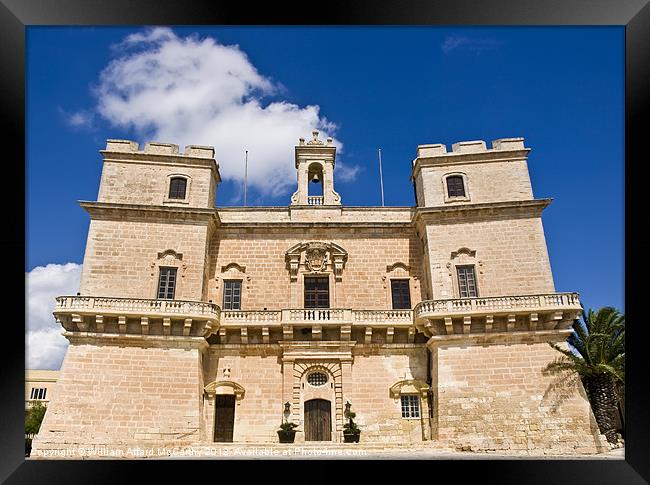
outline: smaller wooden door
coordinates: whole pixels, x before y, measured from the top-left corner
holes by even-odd
[[[331,441],[331,402],[323,399],[314,399],[305,402],[305,441]]]
[[[215,442],[233,442],[234,417],[235,411],[235,395],[217,395],[215,403],[215,429],[214,438]]]

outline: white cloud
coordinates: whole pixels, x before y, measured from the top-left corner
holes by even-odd
[[[31,369],[41,369],[58,370],[62,363],[68,344],[67,339],[61,334],[62,328],[49,328],[44,330],[30,331],[26,334],[26,368]]]
[[[92,127],[93,123],[94,115],[92,112],[82,110],[80,111],[70,113],[66,111],[59,107],[59,113],[63,118],[66,124],[74,128],[88,128]]]
[[[78,290],[81,273],[81,265],[74,263],[68,263],[63,265],[57,264],[36,267],[26,274],[27,307],[26,312],[26,367],[32,369],[58,369],[64,356],[68,341],[61,335],[63,328],[57,323],[52,314],[57,296],[76,294]]]
[[[350,166],[341,162],[337,162],[335,168],[335,174],[338,181],[347,182],[355,180],[358,174],[361,170],[361,167],[354,165],[355,166]]]
[[[285,91],[282,85],[259,73],[238,45],[221,45],[211,37],[201,38],[197,36],[179,37],[169,28],[156,28],[132,35],[113,48],[116,56],[102,72],[95,90],[98,113],[116,127],[135,130],[142,139],[176,143],[180,145],[199,144],[214,146],[222,178],[244,181],[244,151],[249,150],[248,183],[264,195],[278,196],[286,193],[295,185],[294,148],[299,137],[310,138],[313,128],[321,131],[321,140],[334,135],[337,126],[322,116],[318,105],[299,106],[286,100],[264,101]],[[342,171],[343,181],[353,180],[359,168],[347,166],[347,171]],[[334,144],[340,153],[343,143],[335,139]]]

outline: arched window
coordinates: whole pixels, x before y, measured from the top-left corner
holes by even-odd
[[[459,175],[453,175],[446,178],[447,188],[448,197],[465,197],[466,194],[463,179],[463,177]]]
[[[187,183],[187,179],[180,177],[175,177],[170,179],[169,194],[169,199],[185,199],[186,193]]]

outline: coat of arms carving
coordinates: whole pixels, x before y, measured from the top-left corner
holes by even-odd
[[[308,270],[314,272],[319,272],[324,270],[326,266],[327,262],[327,245],[320,243],[311,243],[305,251],[305,255],[306,263]]]

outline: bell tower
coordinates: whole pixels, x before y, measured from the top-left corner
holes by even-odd
[[[341,205],[340,196],[334,189],[333,175],[335,163],[336,147],[332,145],[332,138],[327,138],[326,143],[318,138],[319,131],[314,130],[312,139],[306,142],[304,138],[299,138],[299,145],[295,147],[295,165],[297,172],[298,190],[291,196],[291,205],[329,206],[336,205]]]

